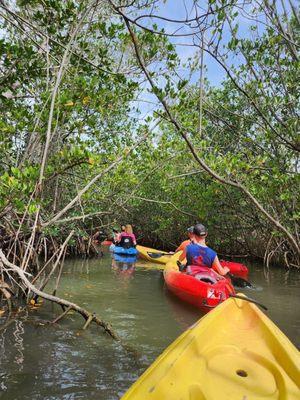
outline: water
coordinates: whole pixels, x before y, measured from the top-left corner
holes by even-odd
[[[110,321],[114,329],[135,351],[129,351],[116,343],[94,324],[86,331],[81,330],[84,323],[83,318],[76,314],[72,314],[56,325],[45,325],[43,320],[53,320],[62,311],[58,306],[45,303],[38,309],[29,309],[27,320],[15,320],[5,329],[0,330],[0,400],[37,399],[57,400],[92,399],[105,400],[118,399],[146,368],[176,337],[201,316],[198,310],[182,304],[166,291],[164,287],[161,271],[154,269],[148,270],[140,268],[112,268],[109,256],[99,260],[69,260],[65,263],[63,276],[57,295],[79,304],[87,309],[95,312],[106,321]],[[268,314],[277,325],[282,329],[296,346],[300,347],[300,322],[299,301],[300,274],[296,271],[287,272],[279,269],[272,269],[267,276],[260,265],[251,265],[250,280],[259,288],[255,290],[243,290],[247,295],[256,299],[269,307]],[[0,329],[4,321],[0,319]]]

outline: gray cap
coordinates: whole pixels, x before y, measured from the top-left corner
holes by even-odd
[[[187,232],[189,233],[193,233],[194,229],[194,226],[190,226],[192,227],[187,228]]]
[[[194,226],[193,233],[197,236],[205,236],[207,234],[207,230],[205,226],[199,223]]]

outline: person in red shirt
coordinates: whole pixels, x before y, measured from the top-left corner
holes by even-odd
[[[182,251],[182,253],[179,257],[179,261],[183,261],[186,257],[186,247],[192,243],[193,243],[193,238],[194,234],[193,233],[194,227],[192,226],[187,229],[189,239],[186,240],[181,243],[175,251],[175,253],[179,251]]]

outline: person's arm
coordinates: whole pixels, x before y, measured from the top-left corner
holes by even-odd
[[[218,256],[216,256],[214,260],[212,265],[213,269],[221,275],[223,276],[225,275],[230,271],[228,267],[222,267],[218,258]]]
[[[137,244],[135,234],[131,234],[134,236],[132,236],[133,242],[136,247]]]
[[[183,250],[179,257],[179,261],[184,261],[182,260],[186,259],[186,248],[184,249]]]
[[[186,246],[182,254],[180,255],[183,256],[186,258],[186,263],[185,267],[187,267],[192,264],[191,259],[192,259],[192,255],[191,246],[190,245]],[[183,261],[182,259],[181,261]]]

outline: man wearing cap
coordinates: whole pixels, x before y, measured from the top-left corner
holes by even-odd
[[[175,251],[175,253],[179,251],[182,251],[182,253],[179,257],[179,261],[183,261],[186,257],[186,250],[187,246],[191,244],[193,241],[193,231],[194,227],[192,226],[187,229],[189,239],[182,242],[179,246]]]
[[[187,268],[187,273],[194,275],[198,273],[201,268],[212,268],[221,275],[226,275],[229,271],[228,267],[223,267],[220,263],[216,252],[212,249],[207,246],[205,240],[207,236],[207,230],[204,225],[200,224],[196,224],[193,229],[193,242],[189,244],[186,248]]]

